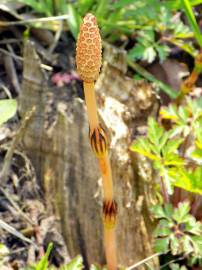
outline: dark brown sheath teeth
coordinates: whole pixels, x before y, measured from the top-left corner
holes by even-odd
[[[116,226],[116,221],[118,209],[117,204],[115,200],[105,200],[103,204],[103,215],[104,225],[110,228],[114,228],[115,224]]]
[[[106,133],[103,128],[102,128],[100,124],[98,127],[91,131],[90,129],[89,134],[89,138],[92,149],[96,156],[99,158],[103,157],[106,153],[108,148],[108,142],[107,138]]]

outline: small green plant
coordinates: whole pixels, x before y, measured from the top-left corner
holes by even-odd
[[[166,191],[170,196],[173,192],[173,188],[175,185],[191,192],[202,194],[202,167],[200,166],[201,154],[201,133],[199,132],[202,128],[202,113],[200,104],[197,100],[193,101],[191,99],[187,99],[187,103],[178,107],[175,105],[171,105],[168,107],[163,107],[160,112],[161,118],[170,121],[171,128],[167,131],[152,118],[149,118],[148,125],[148,134],[146,138],[139,138],[131,145],[131,150],[141,154],[149,158],[152,162],[154,167],[158,172],[166,188]]]
[[[157,252],[166,252],[170,251],[174,255],[179,255],[183,254],[198,257],[202,257],[202,224],[196,220],[193,216],[189,214],[190,210],[189,202],[183,202],[179,203],[178,207],[174,209],[171,204],[167,204],[163,206],[157,205],[152,208],[153,215],[159,220],[159,222],[154,232],[154,236],[156,239],[155,243],[155,247]]]
[[[156,219],[158,219],[158,224],[154,232],[156,252],[170,253],[174,256],[182,256],[188,265],[200,265],[202,258],[202,226],[201,222],[197,222],[195,217],[189,213],[197,214],[199,205],[193,199],[195,194],[202,195],[202,168],[201,164],[202,158],[202,138],[201,134],[202,126],[202,108],[200,99],[192,99],[186,96],[182,105],[171,104],[166,107],[161,107],[159,115],[159,122],[152,118],[148,119],[148,129],[147,136],[138,138],[131,146],[131,150],[144,156],[151,160],[153,167],[157,172],[157,176],[155,180],[157,193],[160,188],[164,201],[152,207],[152,211]],[[191,201],[181,202],[181,189],[191,193],[186,197]],[[177,264],[169,267],[171,269],[181,269]]]

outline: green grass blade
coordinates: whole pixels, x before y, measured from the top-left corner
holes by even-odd
[[[45,254],[41,259],[37,265],[36,268],[36,270],[47,270],[48,264],[48,259],[52,250],[53,246],[53,243],[50,243],[48,246],[47,250]]]
[[[190,0],[182,0],[182,5],[184,9],[186,15],[188,19],[194,33],[195,37],[201,48],[202,48],[202,36],[194,15],[192,9],[191,5],[189,1]]]
[[[68,25],[71,32],[75,39],[77,39],[77,38],[79,31],[81,20],[81,18],[79,14],[76,10],[74,6],[72,4],[68,4],[67,7],[67,12],[69,16],[68,21]]]

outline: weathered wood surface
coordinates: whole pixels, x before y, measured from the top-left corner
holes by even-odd
[[[81,253],[87,266],[94,262],[104,264],[104,258],[102,240],[102,222],[101,218],[102,194],[100,175],[96,159],[90,148],[88,138],[88,125],[84,101],[78,98],[73,98],[68,102],[60,102],[56,107],[54,121],[49,124],[50,128],[45,128],[44,103],[44,90],[48,91],[47,87],[43,88],[44,81],[39,73],[40,83],[39,88],[43,90],[34,93],[36,86],[29,92],[26,86],[27,73],[30,67],[25,65],[30,59],[25,58],[24,77],[22,91],[20,98],[20,112],[27,111],[35,102],[39,106],[38,113],[42,119],[35,118],[24,140],[25,146],[32,159],[46,193],[47,205],[54,208],[60,220],[61,227],[68,250],[71,256]],[[134,156],[129,150],[134,131],[138,132],[144,130],[147,117],[156,111],[155,104],[155,99],[150,86],[143,82],[138,84],[124,74],[126,70],[123,53],[114,54],[110,51],[110,55],[115,55],[114,59],[108,58],[103,67],[102,72],[96,86],[101,119],[104,121],[110,135],[110,156],[112,164],[112,170],[115,188],[115,194],[119,209],[117,232],[118,256],[119,264],[128,266],[152,254],[152,247],[151,230],[152,226],[147,205],[151,203],[152,197],[152,171],[150,165],[146,161]],[[37,97],[32,100],[30,93]],[[150,263],[155,266],[156,261]]]

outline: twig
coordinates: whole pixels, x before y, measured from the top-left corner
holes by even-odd
[[[1,187],[0,186],[0,190],[3,194],[13,207],[19,214],[19,215],[23,217],[25,221],[27,221],[30,225],[34,226],[32,225],[35,225],[31,220],[20,208],[15,202],[12,198],[12,196],[7,192],[6,191],[6,190]]]
[[[141,265],[154,258],[155,257],[162,255],[164,253],[156,253],[142,260],[131,266],[125,269],[127,270],[131,270]]]
[[[43,22],[57,21],[69,19],[69,15],[61,15],[59,16],[53,16],[49,17],[37,18],[30,19],[18,21],[12,21],[8,22],[0,21],[0,26],[2,27],[6,27],[16,25],[20,25],[36,23]]]
[[[48,52],[49,54],[53,54],[52,53],[57,45],[58,42],[60,38],[62,32],[63,26],[63,20],[62,22],[61,20],[60,25],[57,32],[56,33],[54,37],[54,40],[50,47],[49,46]]]
[[[0,48],[0,52],[2,52],[2,53],[10,56],[17,60],[19,60],[23,62],[24,62],[24,58],[22,57],[9,52],[7,50]],[[44,64],[39,65],[42,66],[40,67],[46,70],[51,71],[52,71],[52,67]]]
[[[11,56],[7,55],[4,58],[4,62],[6,70],[6,72],[9,78],[9,81],[11,81],[14,88],[17,94],[19,94],[20,90],[20,87],[16,71],[15,66],[13,60],[13,58]]]
[[[24,235],[19,232],[14,228],[2,220],[0,218],[0,227],[8,232],[13,235],[25,242],[32,244],[35,246],[36,246],[34,242],[28,238],[24,236]]]
[[[12,95],[8,88],[4,85],[2,81],[0,81],[0,88],[2,88],[10,100],[11,98],[12,100]]]
[[[0,44],[7,44],[18,43],[22,43],[23,41],[23,39],[19,39],[12,38],[8,39],[4,39],[0,41]]]
[[[9,149],[6,154],[5,159],[4,157],[4,162],[2,170],[0,173],[0,179],[1,185],[4,185],[6,181],[6,179],[8,175],[10,165],[13,154],[17,144],[18,144],[26,129],[29,123],[31,118],[35,112],[35,107],[33,107],[25,116],[22,121],[21,127],[19,129],[16,133],[14,138]]]

